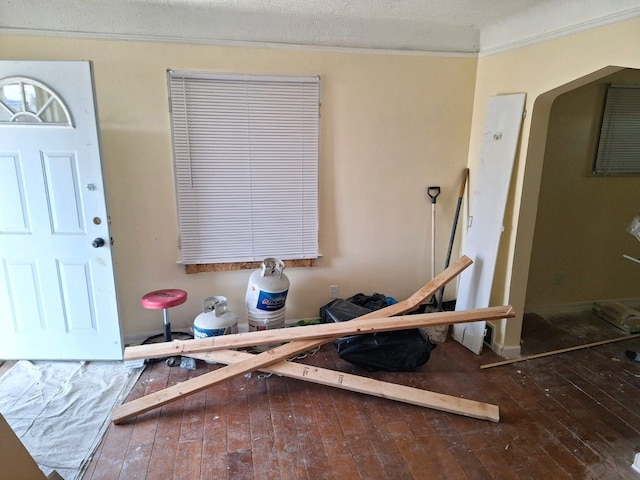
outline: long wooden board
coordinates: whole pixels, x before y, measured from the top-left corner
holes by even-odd
[[[305,365],[293,362],[280,362],[260,369],[266,372],[310,382],[406,403],[478,419],[499,422],[499,407],[495,405],[400,385],[323,368]],[[232,364],[249,358],[254,355],[246,352],[231,350],[223,350],[213,352],[190,354],[189,357],[211,362],[226,364]]]
[[[216,384],[236,377],[251,371],[260,369],[302,352],[326,343],[326,339],[321,340],[294,342],[271,349],[236,363],[183,382],[121,405],[112,410],[112,422],[118,425],[136,416],[169,403],[175,400],[198,392]]]
[[[129,360],[153,358],[206,351],[216,348],[220,349],[249,347],[261,344],[266,345],[277,343],[284,340],[280,339],[274,340],[270,337],[283,334],[280,330],[275,329],[258,332],[253,332],[191,340],[176,340],[172,342],[126,347],[124,354],[124,359]],[[420,304],[433,295],[443,286],[449,282],[461,272],[472,264],[472,260],[465,256],[462,257],[405,300],[362,316],[347,323],[366,320],[372,318],[384,318],[409,312],[416,309]],[[292,329],[286,329],[287,336]],[[343,334],[336,333],[336,338]],[[262,343],[256,343],[262,338]],[[312,327],[298,327],[295,329]],[[292,337],[287,340],[294,340]]]
[[[445,325],[458,324],[472,321],[508,318],[515,316],[510,306],[499,306],[479,309],[451,312],[443,312],[363,319],[359,318],[346,322],[303,326],[292,328],[267,330],[212,337],[195,340],[175,340],[171,342],[141,346],[145,348],[132,347],[125,356],[125,360],[181,355],[232,348],[238,348],[281,343],[291,341],[318,339],[330,340],[341,336]]]
[[[534,359],[579,350],[616,342],[633,339],[639,337],[640,337],[640,334],[634,334],[625,336],[589,343],[555,350],[541,353],[528,355],[521,357],[496,362],[482,365],[480,367],[481,369],[485,369]]]

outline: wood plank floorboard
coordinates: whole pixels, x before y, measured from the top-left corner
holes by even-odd
[[[317,391],[326,387],[303,382],[287,379],[286,383],[291,403],[293,419],[296,429],[296,438],[307,476],[311,480],[329,480],[334,478],[333,474],[326,467],[332,459],[328,456],[323,442],[318,441],[321,432],[313,412],[325,406],[317,401]]]
[[[266,408],[265,402],[269,401],[267,385],[268,380],[262,375],[254,373],[252,375],[256,376],[256,381],[248,382],[249,396],[248,394],[249,403],[248,407],[250,431],[252,449],[253,469],[254,478],[280,478],[280,472],[275,437],[270,408]]]
[[[280,478],[284,480],[307,479],[307,473],[303,462],[304,451],[300,449],[292,407],[287,386],[287,379],[276,377],[269,379],[267,383],[268,399],[274,433],[275,447],[280,473]]]
[[[330,461],[324,468],[328,478],[334,478],[337,480],[344,478],[359,478],[357,465],[347,446],[347,441],[341,426],[330,395],[330,389],[326,387],[322,387],[317,390],[316,396],[316,400],[318,407],[313,410],[314,419],[318,428],[318,437],[315,444],[321,444],[326,454]]]
[[[151,479],[359,480],[450,479],[470,480],[577,479],[583,480],[639,478],[631,468],[635,453],[640,451],[640,363],[626,359],[624,349],[640,350],[640,340],[636,339],[482,370],[479,365],[502,360],[487,348],[477,357],[452,340],[437,345],[429,362],[414,372],[367,372],[338,358],[331,343],[299,362],[498,405],[501,419],[498,424],[278,376],[257,373],[225,382],[119,425],[111,425],[82,480]],[[583,324],[568,315],[549,318],[527,315],[523,329],[523,354],[532,354],[624,335],[607,324],[600,330],[598,320],[586,315]],[[220,367],[199,361],[195,372],[168,367],[162,362],[148,365],[128,399],[134,399]]]

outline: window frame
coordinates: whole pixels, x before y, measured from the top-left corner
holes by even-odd
[[[186,265],[236,264],[248,266],[269,256],[300,262],[305,265],[320,256],[318,239],[319,215],[320,78],[316,75],[265,75],[167,70],[175,189],[178,218],[180,262]],[[235,103],[248,102],[240,107]],[[225,201],[229,212],[224,212]],[[246,107],[246,113],[237,111]],[[222,253],[214,251],[220,246]]]
[[[595,157],[592,167],[592,176],[635,176],[640,175],[640,85],[624,84],[608,84],[606,93],[601,125]]]

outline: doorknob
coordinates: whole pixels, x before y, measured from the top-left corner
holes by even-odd
[[[105,244],[105,243],[104,239],[100,238],[96,238],[92,243],[92,245],[94,248],[98,248],[104,246]]]

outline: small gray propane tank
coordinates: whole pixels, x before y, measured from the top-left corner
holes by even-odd
[[[211,296],[203,299],[203,312],[198,315],[194,321],[193,327],[194,333],[194,338],[203,338],[234,333],[238,333],[238,316],[227,309],[227,298],[223,296]]]

